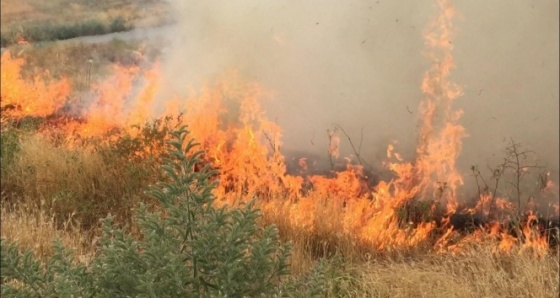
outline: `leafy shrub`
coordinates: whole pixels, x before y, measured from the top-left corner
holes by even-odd
[[[180,123],[180,115],[176,120],[170,116],[165,117],[156,119],[152,121],[144,123],[144,125],[134,125],[130,128],[135,128],[137,133],[133,135],[127,132],[116,131],[115,139],[106,145],[98,139],[88,140],[88,143],[96,147],[96,151],[100,152],[107,160],[112,155],[122,157],[129,161],[145,162],[147,158],[149,161],[154,160],[161,162],[162,158],[166,157],[166,153],[162,152],[166,145],[170,132],[178,128],[177,123]],[[109,133],[101,138],[110,139],[112,135]]]
[[[116,32],[125,31],[129,29],[126,25],[124,18],[120,17],[119,17],[110,22],[109,31],[112,32]]]
[[[1,173],[4,173],[6,168],[12,163],[19,149],[19,137],[16,130],[12,128],[9,128],[2,131],[0,135],[0,161]]]
[[[174,133],[163,169],[170,182],[160,182],[148,192],[159,201],[160,206],[139,205],[137,216],[141,237],[135,238],[124,229],[115,227],[110,216],[103,221],[103,232],[97,254],[88,266],[76,263],[69,252],[59,243],[55,243],[55,254],[45,266],[35,260],[31,252],[19,253],[17,245],[3,240],[1,244],[2,252],[2,294],[19,297],[64,297],[72,295],[96,297],[130,297],[134,296],[171,297],[191,297],[210,296],[233,297],[271,295],[278,291],[278,279],[288,272],[289,245],[280,243],[276,227],[259,228],[256,222],[260,212],[249,203],[241,209],[216,208],[213,204],[212,190],[216,185],[208,179],[216,173],[207,166],[195,172],[195,165],[201,162],[202,151],[193,152],[197,145],[192,139],[185,144],[185,139],[188,132],[182,128]]]
[[[101,19],[89,19],[76,23],[69,24],[52,22],[46,23],[31,23],[23,27],[19,26],[14,26],[1,34],[0,42],[2,47],[6,47],[17,43],[20,36],[29,42],[50,41],[70,39],[82,36],[99,35],[130,30],[132,27],[127,24],[123,17],[118,17],[109,21]]]

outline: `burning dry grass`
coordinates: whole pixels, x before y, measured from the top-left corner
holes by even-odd
[[[404,255],[399,253],[373,256],[365,253],[361,259],[340,256],[344,254],[348,255],[358,253],[355,248],[340,242],[341,246],[330,254],[321,275],[322,279],[315,282],[325,290],[325,297],[557,297],[559,290],[558,273],[560,269],[558,255],[553,254],[537,258],[528,253],[497,254],[484,244],[474,245],[468,250],[459,255],[437,255],[420,251]],[[60,227],[48,212],[21,204],[15,207],[3,205],[1,210],[2,222],[2,237],[20,244],[23,249],[30,248],[43,262],[53,254],[52,243],[55,238],[60,239],[65,246],[73,250],[78,261],[86,263],[95,252],[94,242],[90,233],[86,233],[69,219]],[[283,236],[292,239],[293,244],[291,261],[293,277],[305,276],[317,262],[316,250],[311,247],[324,244],[323,249],[331,239],[321,238],[326,235],[305,235],[295,230]]]
[[[81,105],[52,94],[59,89],[56,81],[44,86],[45,91],[34,94],[36,98],[29,102],[20,100],[27,84],[19,75],[18,62],[5,53],[2,58],[3,68],[2,108],[10,108],[8,116],[17,118],[55,116],[54,120],[45,119],[39,134],[55,136],[52,145],[47,144],[50,138],[22,140],[20,156],[14,163],[11,188],[21,190],[24,197],[33,197],[60,204],[60,215],[75,210],[87,217],[87,224],[93,223],[108,210],[118,210],[126,218],[130,218],[130,209],[140,189],[148,180],[133,176],[138,173],[129,161],[135,157],[142,166],[142,159],[163,154],[164,131],[143,131],[134,125],[158,117],[184,111],[183,117],[169,118],[172,126],[188,125],[194,138],[199,141],[206,152],[205,161],[220,170],[215,194],[219,205],[226,203],[233,206],[256,197],[265,213],[279,213],[288,220],[289,226],[309,233],[350,240],[382,252],[436,245],[442,250],[460,248],[457,244],[464,236],[448,224],[450,216],[466,214],[472,210],[458,209],[455,185],[449,185],[426,178],[438,171],[437,165],[442,164],[454,179],[459,179],[454,167],[457,145],[446,151],[444,143],[457,141],[453,128],[451,137],[446,130],[438,131],[439,142],[422,140],[443,150],[418,151],[420,157],[434,153],[435,157],[423,158],[407,163],[401,161],[389,162],[387,167],[395,173],[395,178],[372,186],[363,184],[363,167],[349,162],[346,170],[334,173],[329,177],[318,175],[301,176],[288,173],[280,149],[281,129],[266,118],[258,102],[265,94],[256,83],[244,81],[233,73],[183,99],[177,98],[159,103],[156,97],[160,76],[158,67],[144,72],[137,68],[115,68],[115,75],[94,87],[93,99]],[[510,237],[503,226],[492,233],[504,242],[501,247],[507,248],[518,242],[531,246],[536,245],[546,252],[546,240],[521,241],[522,236]],[[425,217],[403,218],[398,210],[416,200],[425,201]],[[102,152],[121,151],[116,154],[102,155],[104,162],[94,159],[99,146],[92,146],[95,142],[81,143],[84,137],[93,138],[108,149]],[[36,186],[26,190],[26,183]],[[68,117],[68,111],[79,119]],[[439,172],[440,180],[447,174]],[[60,101],[53,104],[51,97]],[[533,233],[528,230],[523,237]],[[156,138],[148,137],[155,132]],[[161,108],[158,116],[156,106]],[[160,112],[163,105],[167,110]]]
[[[417,248],[406,251],[395,251],[391,253],[377,254],[355,246],[347,239],[322,238],[318,235],[304,235],[296,231],[290,231],[286,237],[293,240],[292,273],[296,276],[305,276],[313,266],[317,266],[317,251],[323,249],[319,254],[323,254],[328,259],[326,269],[321,270],[324,281],[320,285],[325,291],[325,297],[557,297],[559,292],[559,257],[557,253],[536,257],[532,252],[517,250],[513,254],[496,253],[495,246],[490,242],[481,242],[471,245],[460,254],[436,254],[423,248]],[[323,250],[333,243],[341,245],[329,252]]]
[[[45,79],[60,78],[68,78],[72,84],[72,92],[82,92],[90,89],[91,85],[109,76],[114,66],[119,65],[126,67],[153,60],[160,55],[159,50],[139,41],[130,41],[114,40],[106,43],[84,43],[76,42],[54,43],[42,45],[28,45],[14,46],[10,48],[10,53],[13,58],[21,59],[27,63],[21,65],[21,76],[25,79],[29,79],[35,76],[40,76]],[[8,63],[3,63],[3,67],[7,67]]]

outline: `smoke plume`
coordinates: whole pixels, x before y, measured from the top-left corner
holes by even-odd
[[[435,0],[414,1],[267,1],[251,0],[229,1],[196,1],[170,0],[176,24],[168,29],[169,43],[164,45],[162,66],[165,85],[161,92],[182,93],[192,86],[211,80],[227,71],[234,70],[247,79],[257,81],[274,94],[263,102],[267,115],[283,128],[284,151],[299,150],[325,156],[328,149],[328,130],[335,123],[341,126],[355,143],[361,142],[361,155],[373,165],[384,160],[387,145],[394,140],[398,142],[396,148],[408,161],[413,159],[419,131],[418,106],[423,97],[420,87],[424,73],[431,63],[425,56],[423,31],[437,10]],[[512,139],[536,153],[541,164],[551,169],[551,177],[558,185],[559,143],[559,108],[558,1],[455,1],[455,6],[460,15],[455,21],[453,57],[456,65],[451,78],[462,87],[464,95],[455,101],[456,108],[465,111],[460,121],[467,133],[458,164],[467,184],[472,182],[468,175],[470,166],[477,164],[484,169],[501,161],[506,144]],[[341,156],[352,154],[348,142],[343,138],[341,144]]]

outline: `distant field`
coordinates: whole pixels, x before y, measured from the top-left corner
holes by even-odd
[[[156,26],[166,23],[167,8],[163,0],[118,0],[114,1],[106,0],[95,1],[77,0],[54,0],[50,1],[28,0],[17,1],[13,0],[6,0],[1,2],[1,43],[3,47],[18,43],[66,39],[80,36],[91,35],[130,30],[131,28]]]

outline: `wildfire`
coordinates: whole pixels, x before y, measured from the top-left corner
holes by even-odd
[[[64,78],[48,85],[38,74],[30,81],[24,80],[21,74],[21,69],[24,63],[23,59],[13,59],[8,50],[2,54],[1,63],[1,78],[0,76],[1,100],[0,107],[5,116],[21,117],[28,116],[46,117],[53,114],[62,107],[67,102],[71,88],[69,80]]]
[[[418,181],[420,195],[424,198],[432,198],[436,197],[447,204],[447,211],[451,213],[457,210],[457,187],[463,184],[462,178],[455,167],[455,161],[460,151],[461,145],[461,138],[465,136],[464,128],[457,123],[463,111],[456,111],[452,109],[452,102],[462,94],[461,88],[457,85],[450,81],[450,73],[454,66],[452,54],[453,47],[452,38],[452,22],[455,12],[447,0],[438,1],[441,13],[424,35],[427,48],[431,50],[429,57],[433,62],[433,66],[427,71],[424,77],[421,88],[426,97],[420,108],[422,127],[418,146],[416,151],[418,156],[415,165],[414,174]]]
[[[421,88],[425,98],[420,107],[421,129],[414,162],[405,162],[392,145],[388,146],[387,157],[396,161],[385,164],[395,174],[393,179],[370,186],[365,182],[363,167],[349,162],[345,170],[333,173],[330,177],[305,174],[309,168],[305,158],[299,160],[302,175],[287,174],[284,157],[281,153],[281,128],[275,123],[268,120],[258,102],[265,94],[258,84],[245,82],[234,73],[227,74],[214,84],[210,84],[184,98],[179,97],[163,100],[157,96],[162,73],[157,64],[147,71],[136,67],[114,69],[113,77],[94,85],[78,104],[70,99],[71,87],[67,79],[53,80],[49,85],[38,76],[33,81],[25,81],[20,74],[24,61],[12,58],[8,52],[2,54],[1,85],[1,107],[4,112],[2,117],[22,118],[28,116],[46,117],[59,114],[68,118],[67,122],[54,128],[77,138],[103,137],[112,132],[139,133],[133,126],[159,117],[182,114],[176,121],[176,125],[188,125],[192,136],[202,144],[208,162],[220,170],[219,183],[215,191],[219,204],[236,204],[258,198],[264,212],[287,214],[290,226],[309,232],[330,230],[380,251],[411,248],[426,244],[432,245],[438,251],[455,251],[471,242],[496,241],[499,250],[511,251],[515,243],[522,241],[523,247],[545,252],[548,243],[546,237],[535,231],[536,216],[531,214],[519,234],[513,237],[499,222],[491,222],[465,237],[451,223],[454,215],[462,211],[465,216],[480,213],[488,217],[488,203],[494,201],[499,209],[513,208],[505,199],[482,195],[477,206],[469,210],[459,210],[457,188],[463,184],[462,177],[454,165],[466,130],[458,123],[462,111],[452,109],[452,104],[462,93],[461,88],[449,80],[453,64],[452,20],[455,13],[448,0],[438,0],[441,13],[428,28],[424,37],[433,66],[425,73]],[[329,154],[331,158],[339,158],[340,138],[335,131],[329,131]],[[444,206],[443,212],[437,208],[440,204]]]

